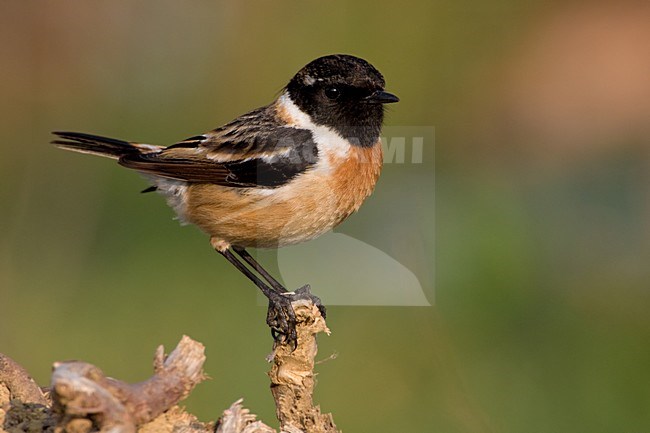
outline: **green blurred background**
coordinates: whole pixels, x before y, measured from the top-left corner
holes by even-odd
[[[151,374],[150,358],[158,343],[172,348],[184,332],[207,345],[209,381],[199,386],[185,404],[204,420],[214,419],[238,397],[267,423],[275,418],[263,362],[271,343],[254,289],[210,249],[206,236],[193,228],[179,226],[159,196],[137,194],[147,183],[106,160],[62,152],[48,145],[51,130],[78,130],[164,145],[204,131],[271,100],[294,72],[319,55],[345,51],[368,59],[386,75],[389,89],[402,98],[388,113],[387,125],[436,127],[435,248],[433,210],[414,207],[422,218],[406,227],[425,243],[437,284],[426,292],[434,307],[331,307],[328,323],[334,335],[320,339],[319,360],[338,352],[338,358],[318,365],[317,400],[344,431],[519,432],[637,432],[650,430],[650,187],[650,9],[647,2],[436,1],[400,2],[359,2],[75,1],[3,1],[0,16],[0,134],[0,350],[23,364],[42,385],[47,383],[52,361],[75,358],[95,363],[115,377],[137,382]],[[373,233],[405,233],[404,221],[395,210],[389,195],[414,181],[408,166],[389,165],[368,205],[341,228],[372,228]],[[412,188],[402,188],[407,202]],[[433,184],[421,188],[434,194]]]

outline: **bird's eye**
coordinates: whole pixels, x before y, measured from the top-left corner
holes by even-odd
[[[329,87],[325,88],[324,92],[327,98],[334,100],[339,98],[341,94],[341,92],[340,88],[336,87]]]

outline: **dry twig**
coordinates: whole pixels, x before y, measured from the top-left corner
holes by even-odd
[[[0,355],[0,432],[88,433],[94,431],[111,433],[276,433],[273,429],[260,421],[243,406],[241,399],[232,404],[216,423],[202,423],[175,405],[190,393],[193,388],[205,378],[202,368],[205,358],[203,345],[185,336],[171,354],[165,357],[162,345],[157,349],[154,359],[154,375],[143,383],[131,384],[107,377],[96,366],[78,361],[55,363],[51,383],[51,404],[23,368],[7,357]],[[287,343],[275,343],[270,359],[272,366],[270,373],[271,388],[282,433],[338,433],[330,414],[321,414],[320,408],[313,403],[314,377],[314,358],[317,352],[316,334],[329,331],[318,309],[310,300],[300,300],[293,303],[296,314],[298,339],[296,348]]]
[[[127,433],[135,432],[137,427],[150,421],[186,397],[195,386],[205,378],[202,369],[205,358],[203,345],[184,335],[174,351],[165,358],[162,345],[157,349],[154,361],[154,375],[146,381],[135,384],[130,384],[107,377],[95,366],[81,362],[55,363],[52,378],[52,389],[53,409],[60,417],[59,423],[67,431],[72,430],[72,424],[77,431],[81,425],[87,425],[89,420],[100,429],[100,432]]]

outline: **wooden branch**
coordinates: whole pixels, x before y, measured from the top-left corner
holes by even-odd
[[[315,384],[314,375],[314,360],[317,353],[316,335],[321,332],[330,333],[325,321],[318,309],[310,300],[299,300],[292,303],[297,319],[297,328],[298,342],[294,351],[291,344],[275,342],[272,358],[273,365],[269,374],[271,381],[271,389],[276,405],[276,414],[279,420],[282,432],[328,433],[339,432],[334,423],[331,414],[321,414],[319,406],[314,406],[313,399],[313,393]]]
[[[90,428],[88,420],[99,427],[100,432],[123,433],[131,433],[136,431],[136,427],[150,421],[186,397],[195,386],[205,378],[202,369],[205,358],[203,345],[184,335],[174,351],[165,358],[163,346],[158,347],[154,360],[154,375],[146,381],[138,384],[130,384],[107,377],[95,366],[82,362],[55,363],[52,378],[52,388],[53,410],[60,415],[59,423],[66,431],[71,430],[77,431],[85,425]]]
[[[85,433],[97,431],[107,433],[273,433],[276,431],[260,421],[243,406],[241,399],[231,405],[216,423],[202,423],[175,405],[189,394],[192,389],[205,378],[202,368],[205,358],[203,345],[185,336],[171,354],[165,357],[162,345],[157,350],[154,357],[154,375],[143,383],[131,384],[107,377],[97,366],[78,361],[55,363],[51,381],[51,405],[23,368],[5,356],[0,355],[0,433],[4,432],[3,427],[15,431]],[[330,333],[317,307],[309,300],[297,300],[293,304],[297,319],[297,345],[295,349],[291,344],[276,342],[269,360],[272,364],[270,373],[271,388],[282,433],[338,433],[330,414],[322,414],[319,407],[313,404],[314,376],[314,359],[317,353],[316,335],[321,332]]]

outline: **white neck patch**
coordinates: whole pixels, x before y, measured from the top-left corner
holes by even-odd
[[[344,157],[348,155],[351,144],[336,131],[326,126],[320,125],[316,125],[308,114],[302,111],[292,100],[286,91],[278,99],[279,106],[284,110],[291,123],[290,126],[305,129],[311,131],[319,152],[332,153],[340,157]]]

